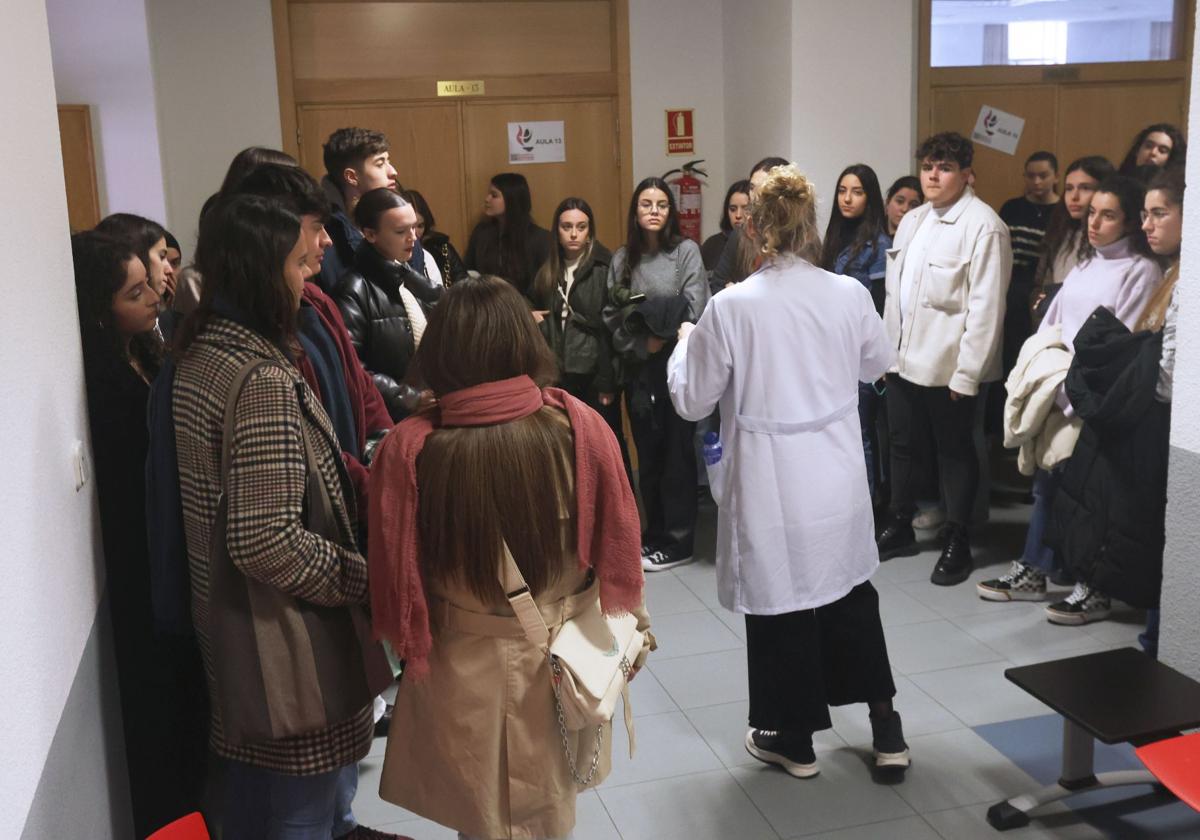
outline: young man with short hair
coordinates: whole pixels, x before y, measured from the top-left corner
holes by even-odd
[[[1057,192],[1058,160],[1050,151],[1036,151],[1025,161],[1023,173],[1025,188],[1022,196],[1008,200],[1000,209],[999,216],[1009,229],[1013,254],[1012,275],[1007,297],[1002,355],[1002,374],[1005,378],[1015,364],[1022,345],[1033,332],[1031,301],[1035,285],[1035,276],[1042,249],[1042,244],[1050,214],[1060,198]],[[1002,413],[1002,398],[989,416]]]
[[[918,553],[912,517],[915,510],[916,476],[913,460],[918,436],[926,422],[932,428],[947,514],[943,549],[930,578],[936,585],[954,585],[968,578],[972,567],[968,528],[981,473],[972,432],[976,405],[981,385],[999,379],[1002,326],[1012,258],[1008,228],[969,186],[974,150],[970,140],[950,131],[928,138],[916,151],[926,203],[905,215],[896,233],[895,247],[888,252],[884,323],[898,352],[897,363],[887,377],[887,399],[891,438],[892,486],[891,516],[877,540],[881,560]]]
[[[326,172],[321,184],[334,209],[326,226],[334,246],[326,255],[317,281],[326,293],[331,295],[342,272],[353,265],[355,251],[364,237],[353,221],[354,209],[362,195],[376,188],[400,189],[395,168],[390,159],[390,144],[383,132],[355,127],[334,130],[322,148]],[[408,265],[424,275],[424,251],[416,246]]]

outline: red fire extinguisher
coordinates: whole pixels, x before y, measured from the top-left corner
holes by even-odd
[[[673,193],[679,217],[680,228],[683,235],[699,244],[701,240],[702,215],[701,210],[701,189],[704,184],[696,175],[707,177],[707,172],[696,167],[704,160],[694,160],[684,164],[681,169],[674,169],[664,174],[663,179],[667,181]],[[678,173],[679,177],[672,180],[671,176]]]

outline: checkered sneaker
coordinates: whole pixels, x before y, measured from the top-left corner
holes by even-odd
[[[981,599],[1000,602],[1022,600],[1032,601],[1041,600],[1045,597],[1047,584],[1045,573],[1018,560],[1013,560],[1008,572],[997,579],[987,580],[977,584],[977,591]]]

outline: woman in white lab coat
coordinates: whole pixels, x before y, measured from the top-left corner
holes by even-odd
[[[745,231],[765,257],[762,269],[712,300],[696,327],[685,323],[667,369],[671,398],[681,417],[699,420],[720,404],[722,458],[709,468],[713,495],[719,504],[717,566],[719,597],[723,607],[746,615],[750,708],[746,748],[752,755],[804,779],[818,773],[811,733],[832,727],[827,706],[861,702],[870,704],[876,767],[902,770],[910,763],[899,716],[891,706],[895,691],[878,610],[878,595],[868,581],[879,563],[857,411],[858,383],[876,381],[895,359],[869,292],[854,279],[821,270],[815,189],[794,165],[775,167],[758,191]]]

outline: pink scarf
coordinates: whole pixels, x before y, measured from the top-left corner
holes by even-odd
[[[529,376],[521,376],[444,394],[435,411],[406,418],[380,443],[370,471],[368,514],[370,591],[375,635],[392,643],[397,655],[406,661],[406,677],[418,679],[427,674],[432,641],[428,604],[422,578],[416,461],[428,436],[439,427],[483,426],[510,422],[531,415],[545,405],[567,410],[574,437],[577,547],[580,568],[593,568],[599,582],[602,611],[611,614],[631,611],[642,604],[643,575],[640,563],[640,522],[615,438],[601,416],[559,388],[539,389]]]

